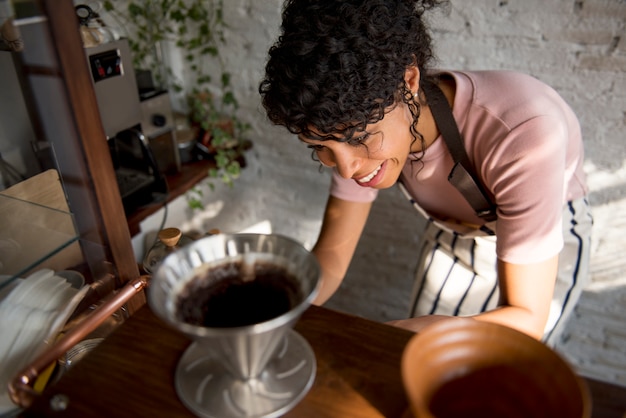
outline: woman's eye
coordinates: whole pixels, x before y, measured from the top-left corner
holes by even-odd
[[[347,141],[348,144],[355,146],[364,144],[370,137],[370,135],[368,134],[363,134],[365,135],[360,135],[362,136],[352,138]]]

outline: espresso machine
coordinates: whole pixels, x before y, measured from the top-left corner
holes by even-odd
[[[137,83],[128,41],[123,39],[90,47],[85,49],[101,118],[109,146],[122,201],[127,214],[142,206],[161,200],[167,192],[167,184],[162,170],[158,164],[149,141],[142,128],[143,115]]]

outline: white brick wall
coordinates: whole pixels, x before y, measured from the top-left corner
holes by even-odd
[[[453,0],[447,11],[438,12],[431,18],[441,67],[463,69],[513,69],[529,73],[549,83],[567,99],[579,116],[584,131],[592,203],[596,209],[595,250],[592,266],[596,283],[584,294],[577,317],[570,323],[570,339],[560,347],[582,371],[626,385],[626,310],[626,283],[622,280],[626,266],[623,255],[626,245],[623,230],[626,223],[614,215],[626,211],[626,2],[622,0]],[[266,51],[277,36],[282,2],[278,0],[230,0],[225,3],[227,20],[230,25],[225,58],[242,105],[241,116],[252,124],[253,149],[248,157],[250,164],[233,189],[207,192],[207,201],[223,202],[223,210],[197,214],[187,225],[218,227],[225,231],[242,229],[263,220],[269,220],[274,231],[292,236],[310,246],[315,242],[326,197],[329,173],[319,174],[305,147],[282,129],[271,126],[265,119],[257,91],[264,65]],[[398,191],[394,189],[381,192],[345,282],[329,306],[377,320],[397,318],[405,313],[410,291],[414,252],[419,238],[420,221]],[[597,282],[606,283],[599,289]]]

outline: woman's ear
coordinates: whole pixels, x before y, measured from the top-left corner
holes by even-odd
[[[406,68],[404,79],[407,87],[414,95],[419,91],[420,71],[416,65],[412,65]]]

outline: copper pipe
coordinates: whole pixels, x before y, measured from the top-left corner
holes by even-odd
[[[134,296],[147,287],[150,276],[142,276],[127,283],[124,287],[110,299],[98,307],[76,326],[72,328],[49,349],[45,351],[9,382],[8,389],[9,396],[14,403],[22,408],[27,408],[31,405],[38,394],[33,388],[36,381],[41,372],[58,359],[82,339],[96,328]]]

